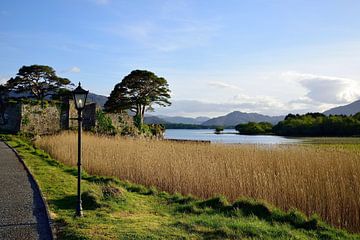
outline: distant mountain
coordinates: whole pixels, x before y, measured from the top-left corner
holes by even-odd
[[[93,102],[102,107],[103,107],[106,102],[108,98],[108,97],[89,92],[88,96],[87,97],[87,102]]]
[[[199,125],[206,121],[210,119],[211,118],[205,117],[200,117],[194,118],[186,117],[174,116],[176,117],[164,116],[157,116],[160,118],[166,121],[166,122],[173,123],[191,124],[194,124]]]
[[[234,111],[224,116],[213,118],[203,123],[202,125],[209,126],[227,126],[225,127],[235,126],[238,124],[242,123],[255,122],[269,122],[273,124],[275,124],[284,119],[284,116],[273,116],[275,117],[260,114],[256,113],[246,113],[238,111]]]
[[[328,110],[324,112],[322,112],[326,115],[353,115],[359,112],[360,112],[360,100],[358,100],[354,102],[347,105],[336,107]]]
[[[145,116],[144,119],[144,123],[149,124],[167,124],[168,122],[163,119],[156,116]]]

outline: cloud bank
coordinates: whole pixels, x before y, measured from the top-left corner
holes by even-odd
[[[294,72],[286,72],[281,75],[288,79],[293,80],[299,82],[300,85],[308,91],[305,97],[315,102],[321,103],[334,104],[342,104],[351,102],[359,99],[360,95],[360,85],[356,80],[344,78],[325,76],[310,74],[306,74]]]
[[[209,86],[219,89],[227,90],[231,97],[226,102],[218,103],[194,100],[174,100],[172,106],[164,109],[157,108],[156,113],[173,116],[178,115],[195,117],[196,116],[208,116],[212,117],[226,114],[232,111],[255,112],[270,115],[284,115],[291,113],[322,112],[333,107],[350,103],[360,98],[360,84],[356,81],[352,79],[293,72],[282,72],[278,77],[289,82],[296,82],[306,93],[301,96],[294,96],[294,100],[284,101],[272,96],[249,96],[238,86],[219,81],[214,81],[208,82]],[[235,90],[237,95],[231,95]],[[286,91],[286,85],[284,85],[284,91]]]

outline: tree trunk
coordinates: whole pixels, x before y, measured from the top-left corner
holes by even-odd
[[[144,124],[144,119],[145,107],[147,106],[142,106],[141,115],[141,124]]]

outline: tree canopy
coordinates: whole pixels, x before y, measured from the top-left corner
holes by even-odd
[[[323,114],[319,113],[308,113],[303,115],[295,114],[297,115],[290,114],[286,116],[285,120],[280,122],[273,127],[273,132],[278,135],[291,136],[349,136],[360,135],[360,112],[352,116],[340,115],[333,115],[327,116]]]
[[[125,76],[120,83],[116,84],[108,100],[105,104],[105,110],[109,112],[119,112],[123,110],[130,110],[134,112],[139,119],[143,122],[145,111],[153,109],[153,105],[166,106],[171,105],[170,98],[170,91],[166,78],[160,77],[149,71],[143,70],[134,70],[129,75]]]
[[[48,96],[53,96],[57,94],[60,89],[70,84],[70,80],[66,78],[62,78],[57,76],[55,70],[51,67],[43,65],[32,65],[30,66],[24,66],[20,68],[15,78],[11,78],[6,84],[7,88],[11,90],[14,90],[18,93],[30,93],[30,97],[36,98],[38,100],[42,100]]]
[[[258,122],[260,123],[252,122],[248,122],[250,123],[239,124],[235,126],[235,128],[240,134],[251,135],[264,134],[268,134],[272,133],[272,124],[267,122]]]

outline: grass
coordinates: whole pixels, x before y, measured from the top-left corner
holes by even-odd
[[[49,206],[51,217],[55,220],[58,239],[200,239],[360,239],[359,235],[350,234],[342,230],[338,230],[323,223],[316,216],[309,218],[296,211],[284,212],[265,203],[247,199],[241,199],[230,204],[225,197],[216,197],[205,200],[179,194],[171,194],[160,191],[153,187],[149,188],[113,178],[95,176],[84,173],[82,182],[83,190],[83,202],[85,214],[83,218],[74,218],[76,197],[76,169],[65,165],[53,159],[46,153],[13,136],[3,136],[11,146],[17,150],[37,180]]]
[[[83,142],[84,169],[91,174],[117,177],[147,186],[155,186],[159,189],[172,193],[190,194],[202,198],[208,198],[218,195],[224,195],[231,202],[243,196],[255,199],[262,199],[286,211],[295,208],[300,210],[308,216],[317,214],[328,223],[355,232],[360,232],[360,149],[357,144],[309,144],[288,146],[241,145],[201,144],[161,141],[136,140],[113,137],[101,137],[84,133]],[[77,144],[76,134],[68,133],[59,135],[44,137],[37,140],[35,144],[63,163],[75,166],[77,154],[76,150]]]

